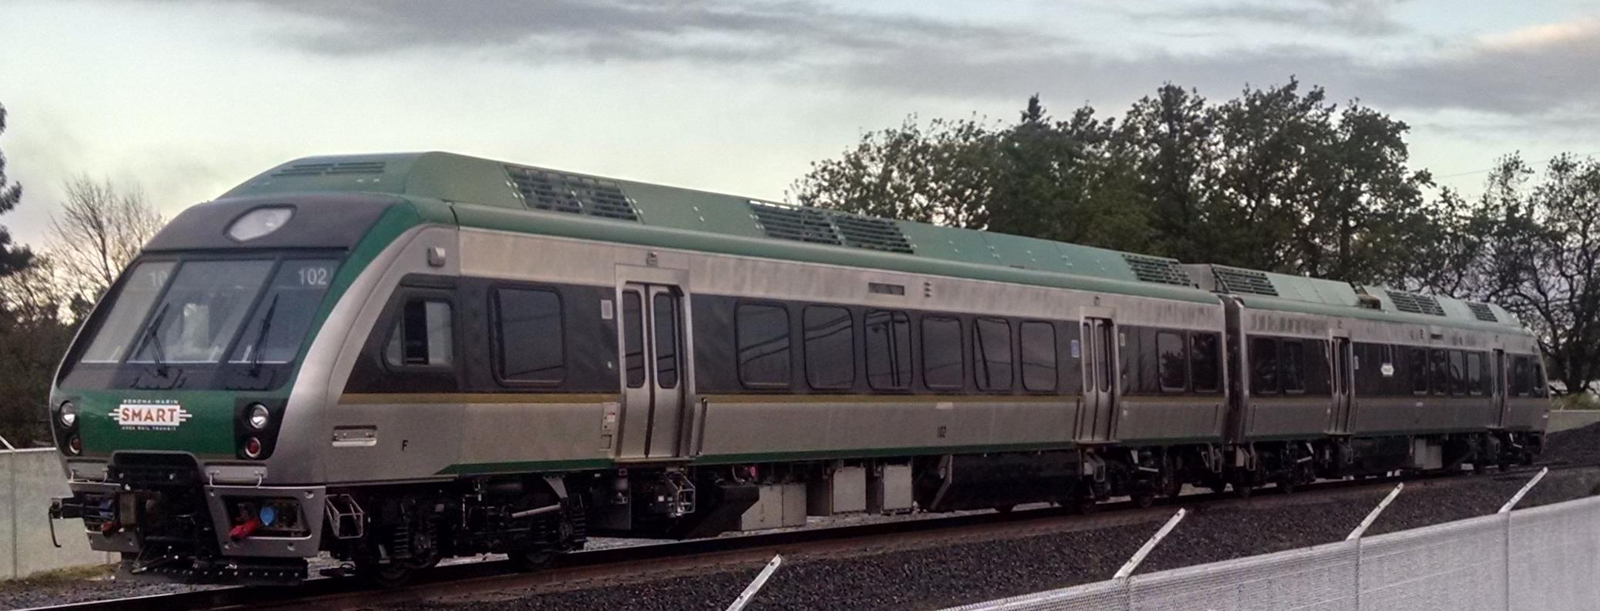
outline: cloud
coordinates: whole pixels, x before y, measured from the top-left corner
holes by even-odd
[[[1378,60],[1349,45],[1222,43],[1203,53],[1176,53],[1154,46],[1091,47],[1039,24],[992,25],[903,14],[859,13],[801,0],[771,0],[731,3],[708,0],[548,0],[530,3],[502,0],[455,3],[415,0],[328,2],[320,0],[253,0],[256,4],[310,19],[321,25],[278,34],[304,51],[333,56],[380,56],[394,52],[445,50],[534,64],[554,62],[687,62],[713,66],[750,66],[822,86],[948,98],[1012,100],[1039,90],[1058,99],[1133,99],[1168,81],[1197,88],[1212,97],[1232,97],[1244,84],[1271,85],[1296,74],[1306,83],[1324,85],[1335,98],[1356,98],[1388,108],[1474,111],[1571,119],[1600,114],[1600,79],[1592,78],[1593,66],[1600,65],[1600,18],[1564,22],[1465,40],[1400,59]],[[1404,0],[1250,0],[1134,15],[1132,20],[1247,20],[1333,30],[1359,37],[1403,32],[1389,12]]]
[[[1386,36],[1406,32],[1407,28],[1392,18],[1388,10],[1398,0],[1319,0],[1311,2],[1288,2],[1212,4],[1197,5],[1173,11],[1147,12],[1141,15],[1147,19],[1188,23],[1197,22],[1219,22],[1284,26],[1311,32],[1329,32],[1359,36]]]
[[[814,59],[839,54],[874,53],[934,44],[982,47],[1020,46],[1043,41],[1043,36],[1008,29],[951,23],[911,16],[854,13],[794,0],[726,3],[709,0],[574,0],[442,2],[431,0],[400,0],[385,2],[328,2],[321,0],[254,0],[257,4],[318,20],[328,27],[287,36],[288,41],[313,52],[336,55],[359,55],[425,49],[493,50],[532,64],[566,60],[612,61],[690,60],[713,63]]]

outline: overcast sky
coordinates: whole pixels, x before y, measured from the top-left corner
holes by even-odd
[[[898,124],[909,113],[925,118],[979,115],[1010,121],[1034,91],[1061,117],[1083,102],[1118,117],[1132,101],[1170,80],[1218,101],[1234,97],[1247,84],[1270,87],[1295,75],[1341,101],[1357,98],[1411,124],[1412,164],[1431,169],[1445,183],[1474,194],[1495,156],[1519,150],[1536,163],[1560,151],[1600,154],[1600,3],[1593,0],[1074,0],[845,2],[504,0],[482,1],[165,0],[131,1],[0,0],[0,101],[9,109],[9,129],[0,139],[11,177],[26,186],[22,208],[0,218],[22,241],[39,243],[65,179],[80,173],[138,183],[168,216],[288,159],[317,154],[441,149],[523,163],[775,199],[815,160],[836,155],[866,131]]]

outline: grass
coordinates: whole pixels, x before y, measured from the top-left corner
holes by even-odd
[[[28,589],[40,587],[57,587],[87,580],[109,578],[115,571],[116,564],[105,564],[103,565],[75,566],[39,572],[21,578],[8,580],[0,579],[0,590],[13,589]]]
[[[1584,392],[1554,398],[1552,408],[1558,410],[1595,410],[1600,409],[1600,397],[1592,393]]]

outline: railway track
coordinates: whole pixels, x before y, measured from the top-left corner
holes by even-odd
[[[344,608],[401,604],[433,598],[619,578],[649,572],[654,574],[732,565],[752,566],[777,553],[825,554],[859,549],[914,545],[934,537],[944,544],[968,539],[1014,537],[1161,521],[1177,507],[1197,508],[1249,504],[1303,503],[1343,496],[1357,496],[1404,482],[1411,486],[1453,485],[1485,477],[1501,478],[1526,475],[1548,466],[1553,471],[1594,466],[1544,463],[1477,476],[1437,474],[1317,482],[1288,495],[1262,489],[1249,498],[1209,492],[1188,494],[1144,509],[1129,501],[1101,504],[1089,515],[1071,514],[1054,506],[1003,513],[977,512],[954,515],[802,529],[709,539],[623,546],[562,555],[547,569],[532,573],[517,573],[507,561],[483,561],[441,566],[419,574],[409,587],[379,591],[354,578],[314,578],[297,587],[235,586],[37,607],[23,611],[205,611],[236,608]]]

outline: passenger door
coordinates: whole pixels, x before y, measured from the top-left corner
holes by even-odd
[[[1332,398],[1331,417],[1328,432],[1332,434],[1349,434],[1354,403],[1354,375],[1352,345],[1348,337],[1333,337],[1331,344],[1331,382]]]
[[[671,458],[681,456],[684,401],[683,382],[686,358],[682,291],[675,285],[628,282],[622,286],[619,328],[622,359],[621,375],[623,399],[619,458]]]
[[[1080,411],[1078,427],[1079,442],[1108,442],[1114,439],[1116,432],[1117,401],[1119,396],[1118,387],[1120,380],[1117,353],[1117,332],[1114,322],[1108,318],[1085,317],[1082,322],[1081,333],[1083,347],[1083,388],[1084,408]]]
[[[1510,364],[1503,349],[1496,348],[1493,352],[1491,385],[1493,406],[1499,415],[1496,421],[1500,428],[1506,428],[1510,423],[1510,403],[1508,399],[1508,387],[1507,383]]]

